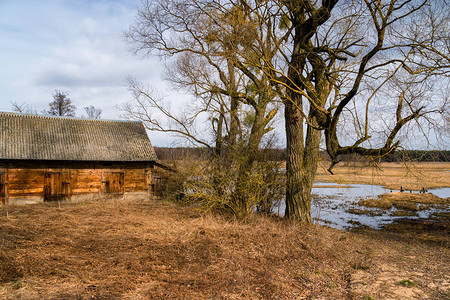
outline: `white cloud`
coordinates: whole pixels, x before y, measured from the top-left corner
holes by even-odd
[[[125,84],[125,78],[130,75],[156,86],[163,87],[167,86],[160,80],[160,66],[157,59],[142,59],[130,54],[123,33],[133,21],[140,0],[128,1],[81,0],[73,1],[47,0],[1,0],[0,5],[0,77],[0,111],[10,111],[12,107],[10,102],[27,103],[39,112],[48,108],[48,103],[52,101],[52,95],[57,89],[68,93],[77,109],[77,116],[85,114],[84,107],[93,105],[103,110],[102,118],[116,119],[120,116],[116,106],[132,98]],[[154,145],[170,145],[175,140],[166,134],[149,133]]]
[[[0,87],[2,94],[0,101],[0,110],[11,110],[10,101],[25,102],[29,103],[38,110],[46,109],[55,89],[66,91],[78,109],[79,116],[84,112],[82,107],[92,105],[102,108],[104,112],[103,117],[116,118],[115,106],[131,97],[124,83],[124,78],[129,75],[135,76],[146,82],[160,83],[158,61],[150,59],[142,60],[129,54],[123,34],[133,20],[139,1],[61,1],[43,0],[45,1],[0,1],[0,34],[2,38],[0,42]]]

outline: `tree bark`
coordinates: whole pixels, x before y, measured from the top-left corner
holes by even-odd
[[[310,223],[310,199],[305,197],[307,195],[303,180],[303,160],[304,150],[303,117],[300,110],[302,109],[302,100],[300,95],[293,93],[289,100],[285,105],[285,124],[287,144],[286,180],[286,206],[285,215],[286,217],[298,220],[302,223]]]
[[[265,118],[265,112],[268,101],[262,100],[257,108],[255,106],[255,116],[248,141],[242,150],[240,156],[238,153],[237,155],[239,162],[238,174],[236,184],[236,190],[234,194],[234,198],[238,207],[240,217],[244,217],[250,213],[251,213],[248,199],[250,199],[253,192],[248,185],[251,180],[252,169],[255,162],[258,158],[259,145],[264,134],[265,127],[270,120]]]

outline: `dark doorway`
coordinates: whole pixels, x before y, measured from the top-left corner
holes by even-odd
[[[151,185],[150,185],[152,193],[157,196],[162,196],[162,193],[165,187],[167,180],[167,176],[166,176],[162,173],[156,171],[152,171],[151,176]]]
[[[66,200],[68,193],[68,184],[66,181],[66,174],[59,172],[48,172],[45,174],[44,193],[44,201],[55,201]]]
[[[0,202],[1,204],[5,204],[6,194],[6,174],[4,173],[0,173]]]
[[[112,194],[123,194],[124,188],[123,190],[124,180],[124,173],[122,172],[112,172],[106,174],[105,187],[105,193]]]

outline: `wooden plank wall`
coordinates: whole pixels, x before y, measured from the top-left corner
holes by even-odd
[[[6,181],[8,182],[7,191],[9,197],[22,196],[32,196],[43,195],[44,191],[44,180],[45,170],[39,169],[8,169]]]
[[[103,188],[103,175],[104,169],[75,169],[70,171],[70,195],[76,195],[94,193],[101,193]]]
[[[126,170],[124,176],[125,174],[124,188],[125,192],[137,191],[141,191],[146,189],[148,188],[149,178],[147,178],[150,174],[151,173],[144,169],[129,169],[131,170]]]
[[[88,167],[83,167],[71,166],[63,168],[57,168],[33,167],[27,168],[10,165],[9,166],[0,168],[0,172],[5,174],[7,186],[7,194],[8,198],[25,197],[44,197],[44,177],[47,172],[59,172],[67,174],[67,179],[69,186],[69,197],[73,195],[102,194],[105,192],[105,183],[109,174],[113,172],[124,172],[123,192],[140,192],[148,190],[151,179],[151,170],[152,166],[137,166],[113,165],[106,167],[92,165]]]

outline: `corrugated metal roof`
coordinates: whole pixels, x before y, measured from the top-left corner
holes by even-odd
[[[143,125],[141,122],[80,119],[76,118],[44,116],[0,112],[0,159],[47,160],[94,161],[156,161],[157,157]]]

